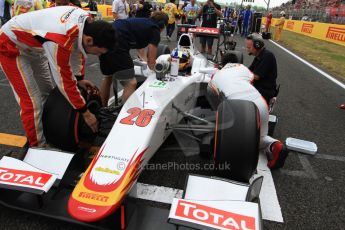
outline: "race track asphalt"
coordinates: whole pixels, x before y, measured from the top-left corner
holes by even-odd
[[[276,55],[278,66],[278,81],[281,85],[280,92],[274,113],[278,117],[279,121],[275,129],[275,138],[284,140],[288,137],[293,137],[315,142],[318,147],[318,153],[314,156],[291,152],[283,169],[272,172],[275,185],[284,220],[284,223],[264,221],[264,229],[280,230],[317,229],[344,229],[345,217],[345,111],[338,108],[340,104],[345,103],[345,90],[290,55],[269,41],[266,41],[266,47]],[[13,230],[83,229],[82,227],[13,210],[0,206],[0,229]],[[19,110],[7,81],[1,71],[0,74],[0,133],[23,135],[23,131],[19,117]],[[144,171],[138,181],[144,183],[182,189],[187,171],[180,171],[168,170],[166,171]],[[185,157],[173,137],[168,139],[168,144],[164,144],[152,159],[152,163],[160,163],[168,161],[181,162],[200,162],[199,156]],[[94,80],[98,85],[101,78],[97,58],[92,57],[87,60],[87,78]],[[235,36],[237,43],[236,50],[244,52],[244,64],[249,65],[253,58],[245,53],[244,42],[243,38]],[[13,149],[6,146],[0,146],[0,156]],[[163,37],[162,42],[174,48],[175,41],[168,42]],[[150,205],[160,205],[150,201]]]

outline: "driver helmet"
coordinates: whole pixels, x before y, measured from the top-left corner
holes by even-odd
[[[190,67],[191,63],[191,56],[189,50],[185,49],[180,49],[178,50],[179,64],[179,71],[183,71]],[[176,51],[177,48],[176,48],[172,51],[172,55],[174,55]]]

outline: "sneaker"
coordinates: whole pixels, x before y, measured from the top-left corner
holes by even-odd
[[[285,149],[283,144],[279,141],[275,141],[271,146],[271,151],[272,155],[271,159],[269,159],[267,166],[271,169],[276,169],[281,168],[283,167],[288,154],[288,153],[287,149]]]

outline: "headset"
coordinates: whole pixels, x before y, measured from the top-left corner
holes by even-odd
[[[249,34],[246,38],[246,39],[251,40],[253,41],[253,45],[256,50],[262,49],[265,45],[264,40],[263,40],[262,36],[256,33],[251,33],[253,34]]]

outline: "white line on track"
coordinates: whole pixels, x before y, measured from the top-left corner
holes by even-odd
[[[271,172],[267,166],[267,160],[265,154],[260,154],[258,167],[257,170],[259,175],[264,176],[264,179],[260,196],[261,206],[263,219],[279,222],[283,222],[283,219],[273,180]],[[183,190],[172,188],[160,186],[145,184],[141,183],[137,183],[130,193],[129,196],[140,199],[147,200],[169,204],[171,204],[174,197],[178,198],[182,198]]]
[[[298,155],[303,168],[303,170],[290,170],[282,169],[280,170],[282,174],[303,178],[318,179],[318,177],[310,163],[307,156],[299,154]]]
[[[317,158],[330,160],[339,161],[345,162],[345,157],[341,156],[328,155],[324,154],[317,154],[313,157]]]
[[[10,87],[10,85],[5,83],[0,83],[0,86],[3,86]]]
[[[136,198],[147,200],[164,203],[168,204],[172,204],[173,198],[182,198],[183,190],[176,189],[167,187],[152,185],[140,183],[136,183],[136,188],[132,189],[129,195],[130,196]]]
[[[98,63],[92,63],[94,64],[90,64],[89,67],[96,67],[100,64]]]
[[[323,71],[310,63],[292,52],[287,49],[283,47],[277,43],[271,40],[270,40],[271,42],[280,48],[305,64],[325,77],[339,86],[344,89],[345,89],[345,84],[336,79],[332,76]]]

